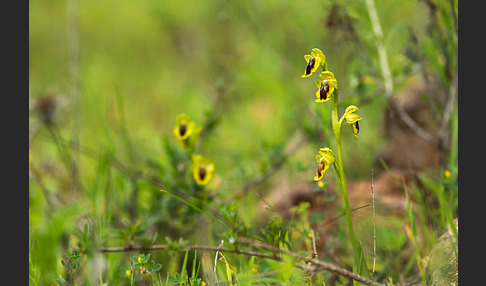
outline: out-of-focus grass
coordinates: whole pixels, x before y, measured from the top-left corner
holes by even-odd
[[[130,197],[134,188],[138,189],[137,213],[145,225],[160,218],[151,215],[160,207],[160,216],[174,215],[156,203],[161,195],[155,192],[153,186],[131,180],[107,166],[110,155],[131,168],[147,171],[147,162],[152,161],[168,164],[168,157],[163,148],[163,137],[176,144],[172,132],[177,114],[186,113],[201,125],[222,89],[219,124],[207,140],[203,153],[216,164],[215,180],[220,179],[219,196],[225,198],[274,162],[267,158],[274,148],[284,148],[296,130],[301,129],[305,122],[317,122],[316,108],[325,110],[330,107],[314,104],[316,86],[300,78],[305,68],[303,55],[316,46],[325,52],[330,67],[338,79],[342,105],[354,104],[375,91],[380,76],[369,72],[377,69],[378,60],[373,45],[373,39],[365,5],[358,1],[341,1],[354,21],[355,32],[363,42],[358,43],[346,31],[331,28],[327,23],[332,2],[315,1],[216,1],[193,2],[144,0],[136,2],[126,1],[78,1],[81,85],[81,115],[80,144],[98,152],[95,156],[81,156],[81,181],[85,192],[75,202],[71,202],[66,182],[58,180],[66,175],[47,129],[41,129],[31,140],[30,148],[33,158],[33,170],[43,170],[41,177],[45,190],[31,180],[29,188],[30,255],[35,269],[29,272],[33,281],[52,282],[63,270],[59,263],[68,248],[78,245],[70,236],[74,229],[83,230],[80,216],[95,226],[95,236],[101,238],[115,229],[121,228],[121,223],[112,218],[129,218]],[[29,6],[29,98],[32,103],[49,93],[70,98],[68,14],[65,1],[30,1]],[[344,164],[349,178],[369,177],[369,171],[383,142],[382,129],[385,97],[376,93],[376,98],[360,107],[360,115],[364,118],[359,141],[355,141],[346,129],[343,133]],[[408,25],[422,31],[426,23],[426,12],[418,1],[381,1],[377,2],[393,73],[399,81],[406,76],[404,69],[410,64],[404,56]],[[329,138],[321,136],[319,146],[309,143],[289,158],[284,171],[264,187],[270,189],[283,180],[290,185],[297,182],[311,182],[315,171],[315,151],[326,144],[333,144]],[[130,254],[110,254],[98,269],[107,268],[107,276],[117,281],[123,277],[123,262],[129,263]],[[57,130],[62,138],[71,139],[74,112],[71,100],[57,114]],[[260,219],[255,211],[257,197],[251,193],[240,201],[242,219],[250,225],[259,225]],[[360,93],[355,83],[359,75],[367,75],[376,79],[366,92]],[[179,269],[178,260],[158,257],[165,262],[163,271]],[[182,216],[187,210],[187,206],[173,207],[176,214]],[[70,203],[55,205],[56,195]],[[232,261],[241,269],[249,269],[248,265]],[[390,242],[385,248],[395,249],[397,241]],[[279,268],[275,266],[264,269],[270,271]],[[124,242],[111,237],[111,242]],[[83,274],[89,277],[89,269]]]
[[[317,46],[322,47],[330,60],[329,64],[338,78],[343,99],[354,96],[353,91],[348,87],[350,76],[359,69],[366,70],[359,52],[352,44],[325,26],[329,4],[317,2],[268,1],[264,4],[252,1],[242,3],[215,1],[190,5],[149,1],[137,3],[125,2],[97,2],[83,1],[78,4],[80,35],[82,98],[82,123],[80,139],[89,147],[112,143],[118,151],[117,129],[120,118],[116,106],[115,93],[124,98],[127,127],[136,149],[136,155],[142,160],[157,153],[161,134],[171,134],[176,114],[186,112],[201,122],[205,108],[210,108],[216,92],[216,82],[221,79],[228,88],[224,101],[224,114],[216,137],[211,140],[209,152],[216,150],[228,160],[215,159],[220,171],[231,170],[233,153],[244,154],[249,163],[261,156],[256,152],[264,141],[277,144],[285,141],[301,123],[313,99],[314,88],[298,78],[303,71],[303,52]],[[46,92],[69,93],[69,88],[67,43],[68,39],[65,3],[53,1],[45,3],[30,3],[30,56],[29,73],[30,95],[33,99]],[[420,20],[413,3],[402,1],[397,5],[384,4],[386,13],[382,13],[384,26],[403,30],[411,15]],[[362,142],[372,141],[378,146],[370,127],[380,124],[381,117],[372,118],[380,106],[360,110],[368,120],[362,131]],[[399,53],[405,38],[403,34],[385,31],[389,40],[390,59]],[[366,14],[360,3],[349,2],[359,18],[357,27],[364,30],[362,35],[370,37]],[[355,143],[353,148],[364,148]],[[393,20],[393,26],[385,23]],[[71,118],[66,116],[67,125]]]

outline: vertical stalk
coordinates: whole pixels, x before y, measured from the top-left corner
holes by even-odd
[[[336,89],[332,96],[332,113],[331,115],[332,125],[335,137],[338,154],[337,158],[339,167],[338,169],[341,187],[342,192],[345,205],[345,209],[348,227],[350,239],[351,240],[354,254],[355,263],[358,265],[357,254],[358,256],[358,249],[355,236],[352,222],[351,211],[349,201],[346,179],[342,162],[342,150],[340,136],[340,130],[341,124],[339,121],[337,108],[338,104],[338,90]]]
[[[71,87],[71,95],[74,100],[73,129],[73,153],[70,171],[72,178],[70,189],[71,193],[71,200],[75,199],[77,194],[80,189],[80,158],[79,153],[80,140],[79,136],[81,124],[81,92],[80,69],[79,35],[78,11],[77,8],[77,0],[69,0],[67,4],[68,24],[69,64],[69,68]]]

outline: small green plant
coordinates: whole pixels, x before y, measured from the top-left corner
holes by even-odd
[[[68,257],[64,260],[65,259],[61,260],[61,264],[65,269],[68,280],[66,282],[62,276],[60,276],[60,280],[55,281],[61,285],[68,285],[72,284],[80,267],[82,256],[78,250],[68,250],[66,256]]]
[[[197,255],[194,256],[193,266],[192,268],[191,277],[188,276],[186,268],[187,263],[188,259],[188,252],[187,250],[182,265],[180,273],[174,273],[174,275],[168,275],[167,278],[167,282],[171,282],[174,284],[185,286],[205,286],[206,284],[202,279],[197,277],[199,272],[199,267],[200,266],[196,267],[197,262],[196,259]],[[166,284],[169,285],[169,283]]]
[[[155,261],[150,259],[150,253],[145,255],[144,254],[140,254],[136,256],[132,256],[130,268],[125,271],[126,276],[130,279],[131,286],[133,282],[144,278],[145,277],[149,278],[154,277],[155,274],[162,269],[162,265],[159,263],[155,263]]]

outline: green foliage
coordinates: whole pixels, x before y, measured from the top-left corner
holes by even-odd
[[[65,260],[61,260],[62,265],[65,269],[67,274],[73,276],[75,276],[77,271],[80,267],[80,265],[82,257],[78,250],[68,250],[67,255],[67,259]]]
[[[185,240],[182,238],[177,239],[179,240],[173,240],[169,238],[171,237],[165,237],[166,242],[168,247],[167,249],[173,254],[174,254],[179,251],[181,251],[181,247],[187,244],[187,241],[183,241]]]
[[[155,263],[155,261],[154,260],[150,260],[150,253],[146,255],[142,254],[141,254],[137,256],[132,256],[133,268],[136,269],[140,269],[140,274],[148,276],[152,276],[157,272],[161,270],[162,266],[160,263]]]
[[[383,95],[383,82],[372,29],[364,1],[210,1],[193,3],[145,1],[78,1],[73,14],[66,12],[66,3],[57,1],[29,1],[29,234],[29,285],[210,285],[215,274],[222,282],[243,285],[344,285],[349,281],[328,271],[308,272],[298,268],[303,262],[277,251],[284,250],[310,257],[316,241],[319,261],[336,262],[346,269],[353,267],[353,252],[344,215],[338,180],[328,179],[335,173],[341,180],[345,169],[348,181],[367,178],[386,139],[381,129],[385,120],[386,99]],[[417,184],[407,187],[408,214],[376,226],[378,252],[376,258],[381,282],[397,280],[420,273],[421,259],[427,256],[443,230],[449,226],[458,240],[454,224],[458,207],[458,119],[457,100],[453,101],[450,113],[442,101],[424,93],[423,101],[441,117],[447,114],[440,168],[417,172]],[[457,76],[457,1],[452,5],[445,0],[395,2],[376,0],[394,84],[400,89],[412,76],[435,75],[446,91],[453,90]],[[321,47],[339,83],[340,100],[336,107],[340,116],[348,105],[357,105],[363,122],[357,142],[347,126],[342,133],[342,162],[325,176],[321,185],[314,185],[316,145],[337,150],[339,144],[333,140],[332,105],[315,104],[315,85],[299,78],[306,66],[302,55],[314,47]],[[370,263],[370,217],[356,225],[359,264],[353,270],[367,277]],[[181,144],[182,136],[175,136],[176,118],[180,113],[186,113],[200,130],[187,147]],[[71,94],[76,87],[71,68],[74,64],[72,23],[78,23],[80,83],[79,106]],[[217,247],[222,239],[225,244],[220,248],[238,251],[250,250],[266,257],[220,252],[215,262],[214,251],[201,253],[186,250],[188,246]],[[303,185],[313,190],[311,195],[316,201],[289,205],[294,190]],[[201,184],[209,169],[199,170],[193,159],[196,154],[209,158],[214,167],[208,184]],[[245,239],[271,246],[271,250],[245,244]],[[316,203],[337,208],[316,211]],[[324,233],[319,227],[324,220],[331,231]],[[141,250],[158,244],[162,250]],[[121,252],[101,251],[117,246]],[[454,253],[459,252],[450,238]],[[327,249],[319,248],[324,239]],[[409,237],[404,226],[411,228]]]

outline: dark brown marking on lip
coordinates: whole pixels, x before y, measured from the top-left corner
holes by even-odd
[[[317,169],[317,173],[318,177],[321,177],[322,175],[322,171],[324,170],[325,166],[324,160],[321,159],[318,165]]]
[[[180,135],[183,136],[184,136],[185,132],[186,134],[187,128],[185,124],[181,124],[179,128]]]
[[[315,62],[315,57],[311,57],[313,58],[310,58],[306,68],[306,72],[305,75],[309,75],[310,74],[312,69],[314,68]]]
[[[199,169],[199,174],[198,172],[200,180],[204,180],[204,179],[206,176],[206,170],[204,166],[200,166]]]
[[[320,90],[320,99],[322,100],[326,100],[328,96],[329,89],[329,85],[327,80],[323,80],[321,83]]]

